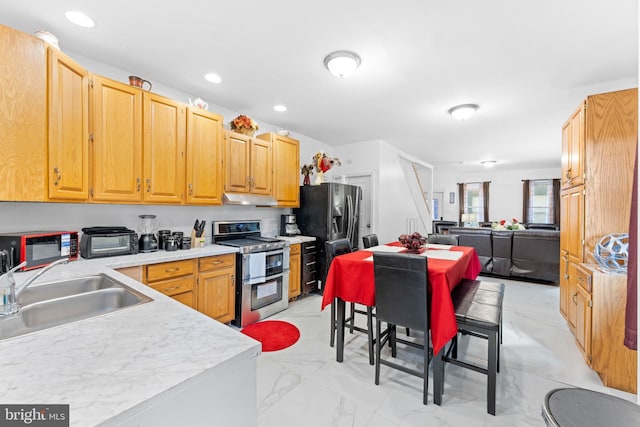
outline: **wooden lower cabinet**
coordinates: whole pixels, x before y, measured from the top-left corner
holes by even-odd
[[[199,271],[197,285],[197,310],[223,323],[227,323],[235,318],[235,254],[227,254],[216,256],[202,258],[198,260],[199,264]]]
[[[588,264],[580,264],[577,269],[577,290],[575,298],[576,312],[576,324],[575,329],[577,345],[585,355],[585,359],[592,369],[598,373],[604,385],[632,393],[637,393],[637,351],[630,350],[623,344],[624,338],[624,327],[626,300],[626,275],[606,273],[600,271],[596,265]]]
[[[571,303],[575,305],[575,319],[574,317],[576,343],[584,358],[587,365],[591,366],[592,354],[592,334],[591,330],[592,322],[592,296],[591,292],[592,288],[592,278],[591,273],[579,266],[576,270],[577,281]]]
[[[292,244],[290,247],[290,260],[289,283],[289,289],[288,298],[290,299],[298,297],[301,293],[301,244]]]
[[[177,261],[155,264],[144,266],[143,271],[143,282],[158,291],[168,296],[193,308],[196,308],[197,300],[197,295],[195,291],[196,278],[195,259]]]

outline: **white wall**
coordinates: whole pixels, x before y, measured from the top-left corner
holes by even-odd
[[[273,208],[263,208],[229,205],[212,207],[192,206],[128,205],[114,205],[55,203],[34,203],[0,202],[0,232],[47,230],[59,230],[80,231],[83,227],[100,226],[123,226],[138,231],[138,214],[156,214],[159,228],[190,233],[196,219],[207,220],[205,236],[209,242],[211,235],[211,222],[215,220],[247,220],[262,219],[264,234],[272,236],[279,232],[280,216],[286,210]]]
[[[434,192],[444,192],[443,216],[445,220],[458,220],[458,190],[457,183],[490,181],[489,212],[489,221],[516,218],[522,221],[522,179],[548,179],[559,178],[561,174],[560,168],[511,170],[501,171],[498,165],[493,169],[476,173],[449,172],[436,168],[434,172]],[[455,192],[455,204],[449,204],[449,192]]]

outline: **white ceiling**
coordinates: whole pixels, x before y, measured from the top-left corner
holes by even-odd
[[[430,164],[472,171],[484,159],[498,160],[497,169],[560,167],[561,125],[585,95],[638,85],[638,0],[431,0],[334,0],[310,1],[290,0],[254,1],[240,0],[121,0],[99,1],[65,0],[0,0],[0,22],[26,32],[48,30],[58,37],[62,50],[72,51],[200,97],[208,101],[333,145],[381,139]],[[362,66],[348,79],[335,78],[323,66],[324,55],[336,50],[353,50],[362,57]],[[467,122],[456,121],[446,113],[451,106],[464,103],[478,103],[481,109]],[[78,27],[65,20],[64,11],[81,10],[93,18],[97,25],[92,29]],[[217,72],[224,81],[217,86],[202,79],[206,72]],[[286,104],[288,111],[280,114],[271,109],[278,103]]]

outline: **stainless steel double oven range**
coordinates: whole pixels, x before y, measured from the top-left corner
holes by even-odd
[[[240,250],[236,257],[236,317],[233,322],[236,326],[243,327],[288,308],[289,268],[289,243],[277,239],[261,236],[261,223],[258,219],[251,221],[221,221],[213,223],[213,229],[212,242],[217,244],[236,247]]]

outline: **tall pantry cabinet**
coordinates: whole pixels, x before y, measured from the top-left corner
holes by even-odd
[[[605,385],[632,392],[636,390],[637,352],[629,350],[623,344],[626,297],[626,277],[601,271],[596,264],[593,252],[599,240],[608,233],[628,233],[634,160],[638,134],[637,107],[637,88],[588,96],[564,124],[562,131],[562,172],[561,197],[560,312],[566,319],[587,364],[597,372]]]

